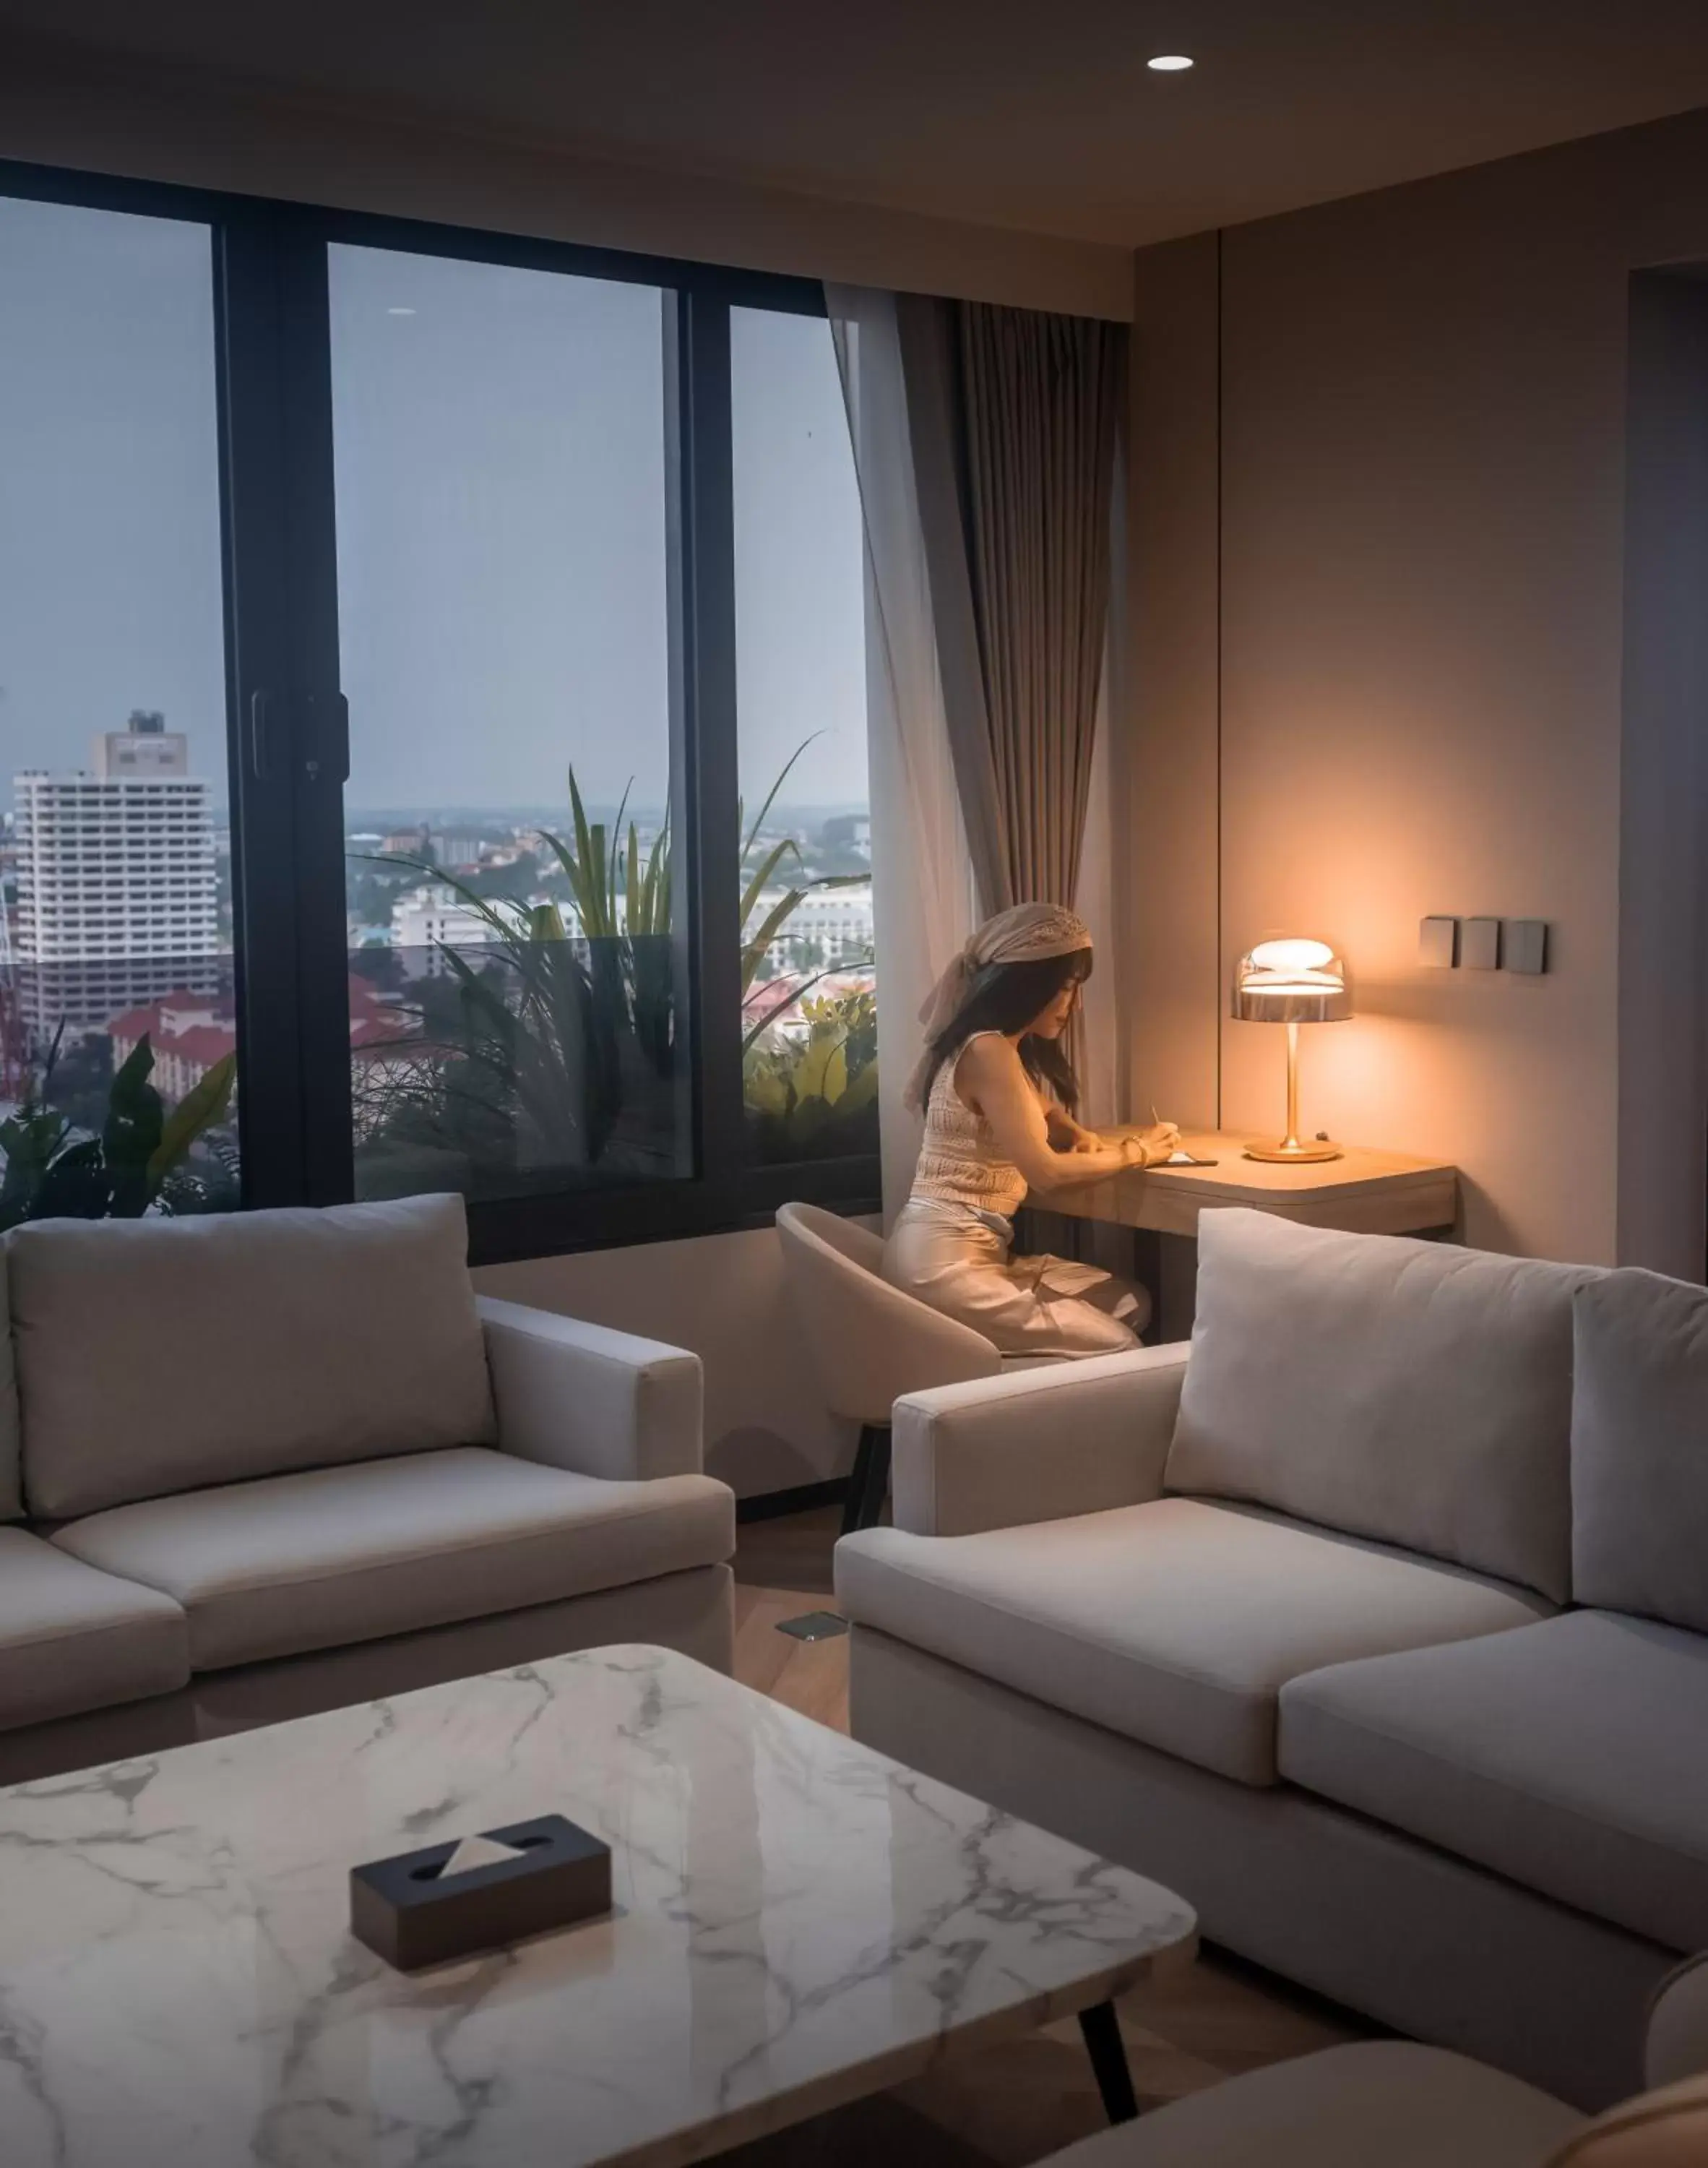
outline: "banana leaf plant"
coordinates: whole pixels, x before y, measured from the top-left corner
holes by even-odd
[[[745,1097],[754,1121],[761,1156],[771,1162],[786,1162],[878,1149],[877,1006],[872,991],[861,989],[849,993],[801,1001],[804,1033],[778,1034],[768,1045],[751,1049],[744,1065]]]
[[[0,1230],[31,1220],[51,1218],[135,1218],[170,1202],[169,1186],[198,1140],[227,1112],[236,1082],[236,1055],[224,1056],[169,1112],[151,1079],[155,1064],[149,1038],[145,1034],[112,1078],[105,1119],[98,1136],[75,1134],[68,1117],[45,1103],[60,1044],[57,1034],[39,1084],[33,1084],[15,1113],[0,1125],[6,1166],[0,1178]]]

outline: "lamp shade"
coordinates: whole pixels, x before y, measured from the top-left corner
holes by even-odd
[[[1233,979],[1232,1014],[1239,1020],[1285,1023],[1319,1023],[1347,1020],[1353,1013],[1346,965],[1328,943],[1315,939],[1287,938],[1263,941],[1241,959]]]

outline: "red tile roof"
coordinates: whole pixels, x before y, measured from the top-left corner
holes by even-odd
[[[152,1043],[158,1055],[170,1055],[205,1071],[236,1049],[235,1033],[213,1027],[198,1026],[180,1034],[169,1035]]]

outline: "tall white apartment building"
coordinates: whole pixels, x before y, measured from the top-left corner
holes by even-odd
[[[24,1020],[34,1033],[101,1027],[117,1012],[176,991],[204,991],[218,983],[220,950],[215,835],[209,784],[189,773],[188,737],[166,730],[160,713],[135,711],[124,729],[96,738],[92,772],[66,776],[26,770],[13,779],[19,909],[16,950]]]

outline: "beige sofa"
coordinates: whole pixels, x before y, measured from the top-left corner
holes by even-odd
[[[607,1641],[660,1642],[726,1670],[731,1661],[732,1494],[703,1475],[699,1362],[683,1352],[474,1294],[461,1199],[434,1197],[340,1208],[122,1223],[45,1222],[15,1230],[0,1258],[0,1781],[16,1781]]]
[[[1234,1210],[1206,1217],[1193,1343],[918,1395],[895,1411],[895,1527],[846,1538],[837,1551],[837,1593],[852,1622],[852,1726],[862,1740],[1175,1886],[1195,1905],[1207,1937],[1423,2040],[1469,2052],[1589,2108],[1634,2090],[1645,2002],[1669,1967],[1708,1939],[1708,1294],[1650,1276],[1500,1258],[1427,1243],[1328,1234]]]

